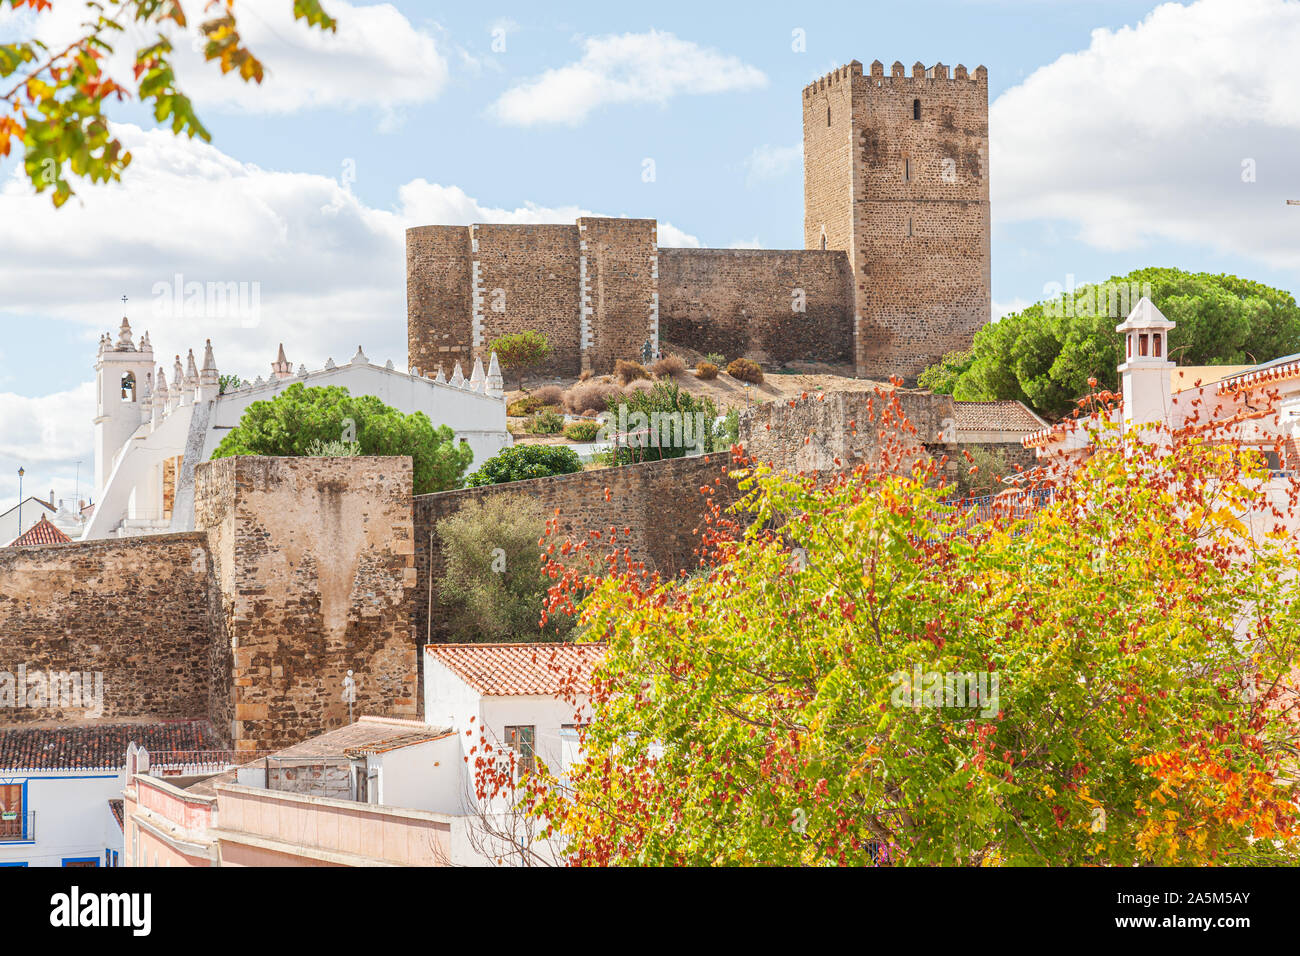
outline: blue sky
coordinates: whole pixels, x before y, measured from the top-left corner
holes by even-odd
[[[315,38],[287,20],[288,0],[241,0],[243,34],[270,69],[264,88],[254,95],[191,56],[178,71],[213,136],[210,147],[151,131],[148,113],[129,103],[114,114],[135,160],[120,187],[80,186],[78,200],[57,214],[19,178],[13,159],[0,164],[0,497],[12,498],[20,461],[40,489],[71,497],[75,459],[89,463],[94,342],[120,322],[122,294],[137,331],[149,327],[162,361],[211,337],[222,370],[264,376],[281,340],[295,364],[347,359],[360,343],[372,358],[405,361],[405,307],[401,230],[421,222],[570,221],[578,211],[657,218],[663,244],[801,246],[800,91],[805,84],[850,59],[986,65],[990,82],[994,301],[997,312],[1036,301],[1047,284],[1094,280],[1149,264],[1232,272],[1294,291],[1300,284],[1300,210],[1282,202],[1299,196],[1300,80],[1281,74],[1300,41],[1300,5],[1282,0],[1203,0],[1194,4],[974,0],[921,3],[582,4],[325,3],[341,20],[337,38]],[[178,273],[189,279],[259,283],[260,311],[254,324],[186,320],[157,313],[158,287]],[[58,19],[0,14],[0,38],[36,30],[55,37],[80,15],[77,2],[60,0]],[[643,181],[644,160],[654,161],[655,181]]]

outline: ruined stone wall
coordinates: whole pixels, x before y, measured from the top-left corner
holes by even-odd
[[[704,353],[720,353],[729,360],[743,355],[768,366],[796,361],[851,365],[854,361],[852,279],[848,256],[840,251],[794,250],[675,249],[660,249],[660,328],[662,340]]]
[[[580,336],[583,344],[583,367],[604,373],[613,369],[618,359],[635,360],[640,356],[646,339],[658,342],[659,309],[657,223],[649,219],[581,218],[576,225],[580,236],[580,273],[582,304]]]
[[[185,719],[205,716],[214,679],[211,654],[214,639],[209,612],[210,564],[205,535],[186,533],[0,550],[0,670],[16,676],[23,664],[29,678],[37,671],[102,672],[104,707],[99,719]],[[15,707],[0,708],[0,725],[94,719],[85,708]]]
[[[879,460],[883,434],[877,421],[890,400],[871,390],[825,393],[821,400],[815,395],[789,401],[765,402],[741,414],[739,440],[751,457],[790,472],[832,472]],[[897,392],[904,416],[917,432],[912,436],[893,430],[917,454],[955,454],[955,445],[945,450],[938,439],[955,415],[951,396],[904,389]]]
[[[588,530],[600,530],[608,541],[608,528],[617,527],[619,547],[628,546],[632,560],[644,561],[648,569],[669,577],[696,565],[697,529],[707,501],[700,488],[724,477],[730,455],[718,453],[578,473],[418,496],[414,499],[415,555],[418,583],[411,597],[410,618],[419,643],[446,641],[450,636],[440,622],[443,615],[436,582],[444,567],[437,536],[430,537],[438,521],[455,513],[469,501],[504,493],[536,506],[548,520],[559,508],[561,537],[583,538]],[[432,629],[428,629],[430,592],[432,596]]]
[[[426,226],[407,229],[406,250],[408,314],[408,365],[436,374],[439,366],[449,378],[455,362],[461,361],[465,375],[470,373],[474,342],[472,319],[474,312],[470,231],[467,226]]]
[[[346,724],[348,709],[341,696],[346,670],[353,669],[358,691],[353,712],[409,718],[416,714],[417,665],[407,602],[414,582],[411,515],[412,473],[409,458],[379,457],[329,458],[267,458],[239,457],[203,463],[196,475],[196,522],[209,536],[213,574],[220,591],[220,625],[233,653],[230,709],[232,733],[238,749],[274,749]]]

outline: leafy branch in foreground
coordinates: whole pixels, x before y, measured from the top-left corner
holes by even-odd
[[[76,39],[54,52],[37,38],[0,44],[0,157],[8,156],[17,142],[22,152],[24,170],[38,193],[51,188],[53,205],[60,208],[73,194],[70,176],[97,182],[118,181],[132,158],[111,131],[104,106],[112,100],[122,101],[133,96],[152,105],[155,120],[173,132],[210,141],[210,135],[177,83],[173,63],[174,48],[168,34],[188,28],[189,22],[180,0],[122,0],[115,4],[85,3],[89,15]],[[205,8],[217,7],[221,12],[198,25],[205,60],[216,63],[223,74],[234,72],[245,82],[262,83],[265,67],[241,41],[236,18],[236,0],[213,0]],[[155,39],[135,52],[130,80],[107,73],[104,60],[116,50],[112,42],[133,23],[155,29]],[[292,0],[294,17],[317,29],[335,31],[337,22],[326,14],[317,0]],[[38,30],[42,22],[40,15],[72,0],[0,0],[15,10],[27,8],[36,13]]]

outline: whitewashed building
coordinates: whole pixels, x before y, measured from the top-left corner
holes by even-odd
[[[223,394],[210,339],[200,369],[191,350],[185,363],[175,356],[170,383],[165,368],[157,366],[147,331],[137,346],[125,317],[115,343],[106,335],[101,338],[96,364],[95,469],[95,508],[81,535],[82,539],[194,530],[194,466],[207,460],[252,403],[273,398],[291,385],[346,387],[353,396],[371,395],[404,413],[424,412],[435,426],[446,425],[475,452],[471,469],[510,444],[502,379],[495,354],[486,372],[478,359],[467,380],[458,364],[450,380],[395,369],[391,361],[382,366],[373,364],[360,348],[348,363],[337,366],[331,358],[320,370],[293,369],[281,346],[267,381],[259,378]]]
[[[0,729],[0,867],[111,867],[121,865],[123,847],[122,791],[127,779],[128,752],[134,752],[136,745],[154,749],[164,763],[183,753],[182,760],[191,761],[194,754],[220,755],[206,721],[170,721],[166,722]]]

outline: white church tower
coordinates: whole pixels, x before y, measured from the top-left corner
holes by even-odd
[[[1172,397],[1172,374],[1175,364],[1168,359],[1168,333],[1176,324],[1167,320],[1148,298],[1142,297],[1124,322],[1117,326],[1116,331],[1124,334],[1124,362],[1119,367],[1123,399],[1124,433],[1128,434],[1133,428],[1155,423],[1168,425]]]
[[[116,344],[106,334],[101,338],[95,367],[96,375],[97,413],[95,419],[95,495],[101,498],[118,453],[140,426],[143,419],[141,402],[153,393],[153,351],[146,331],[138,347],[134,344],[128,319],[123,317]]]

